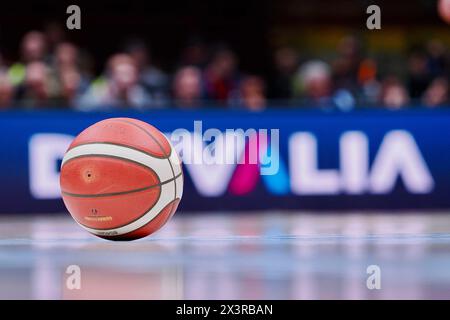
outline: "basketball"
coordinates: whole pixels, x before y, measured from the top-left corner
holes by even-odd
[[[62,161],[60,177],[61,194],[68,211],[79,225],[94,235],[111,240],[132,240],[144,237],[153,233],[162,227],[174,214],[182,196],[183,184],[183,175],[180,161],[176,152],[164,134],[154,127],[144,122],[129,118],[112,118],[98,122],[81,132],[73,141],[66,152]]]

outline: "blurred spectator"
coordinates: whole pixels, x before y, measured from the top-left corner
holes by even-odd
[[[49,72],[48,68],[44,63],[39,61],[35,61],[28,64],[26,68],[25,78],[23,82],[17,89],[17,93],[16,97],[21,103],[23,105],[27,107],[41,107],[49,105],[50,92],[49,87]]]
[[[238,81],[237,70],[237,60],[235,55],[231,50],[224,48],[219,48],[214,54],[211,61],[206,68],[204,78],[207,98],[215,101],[219,103],[225,103],[230,97],[230,93],[237,88]]]
[[[194,38],[189,41],[188,45],[184,48],[181,57],[181,65],[183,66],[188,65],[195,66],[202,69],[206,66],[207,60],[208,52],[207,48],[205,44],[200,38]]]
[[[153,104],[160,106],[167,104],[169,83],[168,76],[159,69],[152,65],[150,52],[143,41],[136,39],[127,43],[125,51],[134,59],[137,69],[139,72],[139,83],[146,89],[147,93],[151,95]]]
[[[52,52],[56,49],[57,45],[66,40],[65,28],[64,28],[62,24],[61,24],[56,21],[52,21],[48,23],[47,23],[44,28],[44,33],[49,51]]]
[[[78,48],[74,45],[68,42],[63,42],[58,44],[55,48],[55,65],[57,69],[71,68],[78,65]]]
[[[356,37],[351,36],[347,36],[340,41],[337,49],[338,57],[332,62],[333,76],[333,80],[336,85],[336,88],[341,89],[346,89],[352,92],[356,92],[358,89],[358,78],[360,65],[361,61],[360,44]]]
[[[44,61],[47,51],[47,47],[45,35],[41,32],[37,31],[29,31],[24,37],[22,41],[21,47],[21,51],[22,57],[24,63],[29,63],[39,61]]]
[[[392,109],[399,109],[405,106],[409,101],[409,96],[407,91],[404,85],[395,77],[392,76],[385,79],[382,84],[381,92],[380,101],[382,105]]]
[[[59,94],[59,99],[61,100],[61,104],[67,105],[72,107],[76,104],[78,99],[84,91],[84,87],[82,84],[82,76],[76,68],[65,68],[61,69],[58,75],[60,83]]]
[[[358,82],[361,87],[361,91],[357,95],[363,102],[369,106],[377,105],[378,101],[378,98],[380,94],[380,84],[377,78],[378,67],[376,61],[371,58],[366,58],[361,61],[358,71]]]
[[[147,106],[151,105],[151,99],[142,86],[138,82],[138,70],[134,59],[130,56],[126,54],[115,54],[109,59],[107,67],[107,75],[106,79],[101,79],[93,82],[88,90],[79,101],[78,107],[82,110],[103,109],[123,107],[131,107],[139,109],[143,109]]]
[[[293,82],[296,70],[298,69],[299,59],[297,52],[293,49],[289,47],[284,47],[277,50],[274,55],[275,73],[273,76],[273,80],[271,96],[276,99],[291,99],[293,96]]]
[[[423,96],[423,104],[429,107],[436,107],[445,105],[449,103],[449,83],[447,79],[443,77],[435,78],[426,90]]]
[[[436,77],[445,75],[449,73],[448,64],[448,56],[444,44],[440,41],[436,39],[432,39],[434,40],[429,41],[427,45],[428,61],[428,68],[432,77]]]
[[[296,84],[297,86],[297,95],[307,100],[302,102],[308,106],[319,107],[336,107],[342,110],[347,111],[353,108],[355,104],[355,98],[352,92],[346,88],[339,88],[334,91],[331,70],[330,66],[325,62],[318,60],[312,60],[302,65],[297,74]]]
[[[249,110],[255,111],[264,109],[266,106],[265,84],[263,78],[256,76],[247,76],[241,81],[239,89],[239,95],[238,99],[236,103],[241,106]]]
[[[8,78],[7,74],[4,72],[0,72],[0,109],[3,109],[11,106],[14,92],[14,89]]]
[[[89,80],[88,76],[84,75],[81,70],[79,60],[79,51],[77,47],[71,43],[67,42],[62,42],[57,45],[55,49],[54,65],[53,68],[54,75],[58,80],[58,93],[56,94],[61,103],[66,105],[73,106],[77,100],[87,89],[89,85]]]
[[[324,106],[329,105],[332,92],[331,71],[329,65],[322,61],[318,60],[312,60],[302,65],[297,73],[296,82],[297,96],[310,99],[313,106]]]
[[[376,81],[377,73],[377,64],[375,60],[371,58],[364,58],[359,65],[357,79],[358,77],[358,84],[363,86],[374,81]]]
[[[428,70],[427,59],[426,55],[420,51],[416,51],[411,53],[408,59],[408,87],[411,98],[416,99],[420,98],[426,89],[430,82],[430,74]]]
[[[202,77],[200,69],[194,66],[187,66],[179,69],[176,73],[174,78],[173,87],[173,95],[175,104],[180,107],[185,108],[192,108],[197,107],[201,105],[202,89]]]
[[[21,58],[22,60],[11,65],[8,71],[8,76],[12,84],[15,86],[21,85],[24,80],[25,81],[27,64],[34,62],[42,61],[46,58],[47,49],[45,37],[43,33],[38,31],[30,31],[24,35],[21,44]]]

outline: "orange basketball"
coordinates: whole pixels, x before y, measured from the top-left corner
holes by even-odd
[[[79,134],[72,143],[63,158],[60,177],[61,194],[67,209],[78,224],[94,235],[111,240],[133,240],[152,234],[164,225],[174,213],[182,196],[183,178],[181,163],[174,149],[166,137],[156,128],[144,122],[128,118],[111,118],[92,125]]]

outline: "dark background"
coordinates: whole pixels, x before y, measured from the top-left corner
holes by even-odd
[[[167,0],[163,1],[122,0],[98,1],[27,1],[17,0],[12,2],[2,3],[0,13],[0,49],[7,60],[13,61],[17,60],[19,41],[26,32],[32,29],[44,29],[49,23],[56,22],[64,25],[67,17],[66,8],[73,3],[81,6],[82,20],[82,29],[68,32],[69,39],[92,52],[97,63],[95,67],[99,72],[103,67],[98,61],[105,61],[107,57],[121,48],[125,39],[131,36],[141,37],[150,44],[154,63],[169,71],[174,68],[173,61],[177,60],[182,49],[191,41],[201,40],[207,43],[227,43],[239,56],[241,68],[247,72],[267,73],[273,48],[281,42],[275,31],[280,30],[283,35],[310,32],[320,37],[320,27],[334,25],[341,29],[346,28],[354,32],[368,32],[365,26],[367,15],[364,10],[371,4],[376,4],[382,7],[382,28],[398,27],[405,29],[417,27],[441,28],[446,26],[436,14],[436,0],[387,1],[329,0],[312,1],[306,0],[284,0],[208,1],[204,0],[186,1]]]

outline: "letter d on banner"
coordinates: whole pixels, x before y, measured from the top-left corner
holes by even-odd
[[[60,197],[59,174],[58,160],[62,159],[65,152],[73,139],[70,135],[47,133],[36,134],[31,137],[29,143],[29,180],[30,192],[33,197],[37,199],[56,199]]]

